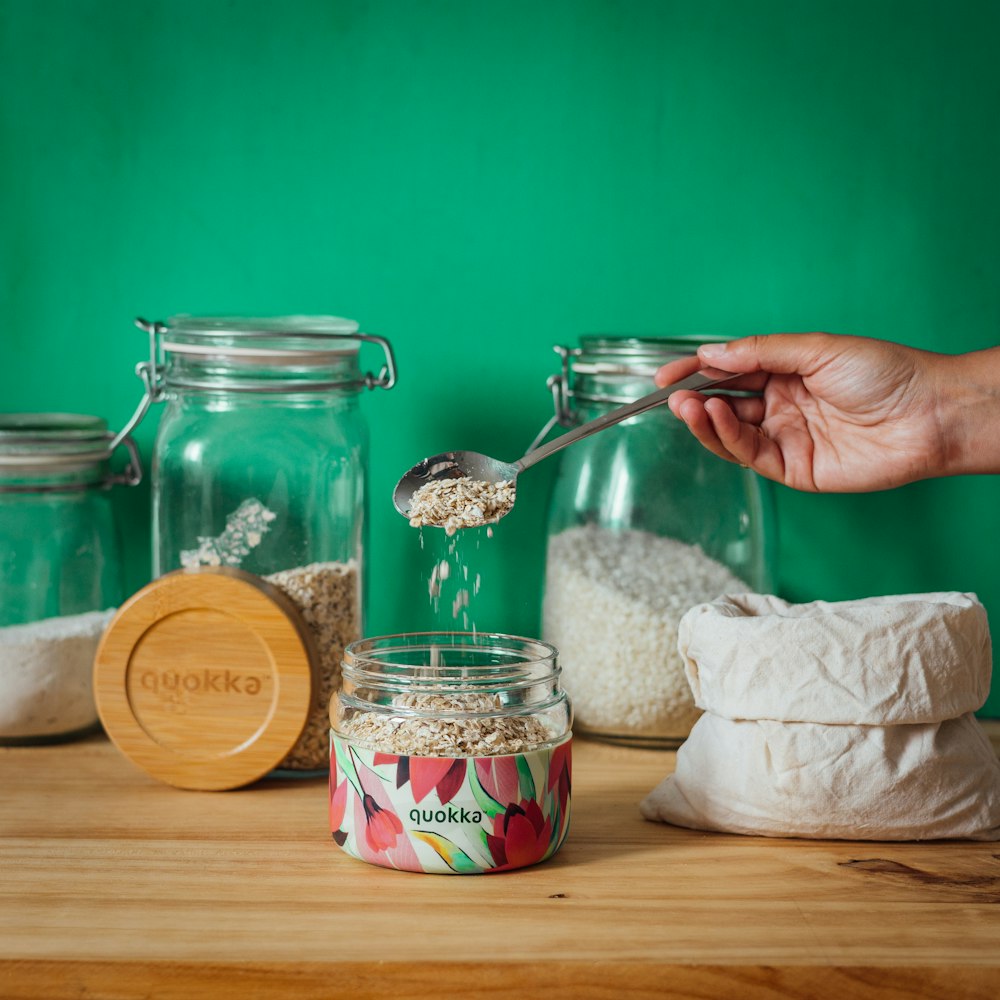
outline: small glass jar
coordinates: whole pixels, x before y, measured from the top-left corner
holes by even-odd
[[[515,869],[547,860],[559,849],[566,835],[570,816],[572,712],[560,680],[557,651],[548,643],[505,635],[456,632],[398,634],[350,643],[344,656],[342,689],[331,700],[330,824],[334,840],[351,856],[383,867],[448,874],[482,874]]]
[[[727,593],[770,589],[773,569],[774,520],[769,483],[750,471],[711,455],[663,405],[563,450],[550,500],[543,608],[543,637],[561,649],[566,687],[573,699],[578,731],[606,740],[640,746],[677,748],[699,716],[677,648],[677,625],[687,608]],[[556,348],[563,361],[561,373],[549,379],[557,411],[543,435],[557,423],[566,427],[595,418],[651,392],[656,369],[671,360],[691,355],[706,338],[639,338],[584,336],[578,349]]]
[[[314,710],[299,741],[281,764],[281,769],[305,773],[329,766],[326,705],[338,682],[344,646],[364,633],[367,532],[368,427],[358,401],[364,389],[393,387],[396,377],[392,349],[383,338],[359,332],[357,322],[333,317],[228,318],[177,316],[164,323],[136,322],[150,336],[150,362],[137,368],[148,389],[134,420],[140,420],[152,401],[164,404],[152,454],[153,575],[205,567],[235,567],[265,579],[291,598],[313,634],[319,658]],[[365,342],[378,345],[385,354],[381,374],[362,373],[359,354]]]
[[[136,485],[141,479],[140,460],[130,437],[110,433],[104,420],[95,416],[57,413],[0,414],[0,744],[43,743],[70,740],[98,728],[98,717],[91,684],[94,653],[104,628],[123,596],[119,543],[111,502],[111,488],[117,484]],[[129,463],[123,471],[111,472],[111,458],[120,443],[128,449]]]

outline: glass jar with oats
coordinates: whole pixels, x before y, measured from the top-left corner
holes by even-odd
[[[383,867],[447,874],[481,874],[520,868],[547,860],[561,847],[570,821],[572,709],[561,685],[557,650],[545,642],[506,635],[463,632],[401,634],[361,640],[346,647],[342,688],[331,700],[330,822],[334,840],[351,856]]]
[[[578,731],[610,742],[676,749],[699,716],[677,648],[678,622],[688,608],[727,593],[768,590],[773,580],[775,528],[769,483],[750,471],[709,454],[664,404],[563,450],[549,502],[542,635],[561,650],[566,688],[573,699]],[[549,379],[556,413],[536,444],[555,426],[573,427],[654,391],[653,374],[663,363],[692,354],[708,337],[653,337],[586,336],[577,348],[555,347],[562,359],[562,371]]]
[[[153,568],[156,578],[174,572],[239,570],[278,590],[293,605],[306,628],[315,657],[312,708],[302,734],[277,766],[279,771],[307,772],[329,767],[327,704],[339,681],[344,646],[364,634],[367,523],[368,429],[359,401],[366,390],[392,388],[396,379],[393,352],[384,338],[360,332],[357,322],[327,315],[260,318],[177,316],[163,323],[136,322],[149,336],[149,360],[137,367],[147,391],[134,419],[136,423],[153,403],[163,404],[152,458]],[[218,697],[224,692],[190,681],[190,697]],[[372,351],[378,375],[363,371],[361,351]],[[239,704],[250,703],[245,690],[230,692]]]

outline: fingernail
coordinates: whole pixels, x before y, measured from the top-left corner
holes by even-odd
[[[703,358],[710,359],[716,359],[723,356],[726,352],[727,344],[708,344],[700,346],[697,353]]]

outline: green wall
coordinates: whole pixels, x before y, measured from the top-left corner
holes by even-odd
[[[545,378],[556,366],[551,347],[592,331],[726,334],[811,329],[874,335],[948,353],[995,345],[1000,327],[1000,63],[996,51],[1000,4],[967,0],[749,0],[504,2],[369,0],[4,0],[0,14],[0,408],[95,411],[121,426],[140,394],[132,369],[145,349],[132,317],[195,313],[335,313],[393,340],[400,368],[399,388],[364,398],[373,433],[371,632],[433,626],[424,580],[432,555],[388,504],[391,485],[413,459],[455,446],[515,458],[551,413]],[[939,589],[976,590],[997,622],[1000,611],[996,532],[1000,477],[930,482],[870,496],[809,496],[778,490],[782,595],[799,600]],[[540,467],[523,478],[518,507],[492,541],[466,553],[484,572],[476,625],[537,635],[545,496],[552,470]],[[121,497],[133,590],[149,577],[147,490]],[[138,435],[148,458],[155,418]]]

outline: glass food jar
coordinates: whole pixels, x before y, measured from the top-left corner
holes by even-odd
[[[338,682],[344,646],[363,635],[367,522],[368,429],[358,401],[363,389],[391,388],[397,381],[393,353],[386,339],[360,332],[356,322],[335,317],[296,316],[259,319],[177,316],[164,323],[136,322],[150,336],[150,361],[137,369],[148,389],[134,420],[139,419],[153,401],[164,404],[152,455],[153,575],[205,567],[232,567],[263,578],[292,598],[311,632],[319,658],[315,705],[303,734],[281,764],[281,768],[304,772],[328,767],[328,727],[326,707]],[[380,374],[362,373],[359,354],[363,343],[377,344],[385,355]]]
[[[460,632],[402,634],[361,640],[347,646],[343,664],[343,685],[330,704],[331,735],[330,822],[334,840],[351,856],[383,867],[447,874],[478,874],[509,870],[545,861],[561,847],[569,825],[571,781],[571,708],[560,681],[557,651],[548,643],[506,635]]]
[[[699,444],[683,424],[663,405],[564,450],[550,499],[543,606],[543,637],[561,650],[568,693],[573,699],[578,731],[613,742],[674,749],[685,739],[698,715],[676,647],[679,618],[694,605],[726,593],[767,590],[771,587],[774,557],[774,520],[770,484],[748,469],[718,459]],[[557,346],[563,370],[548,380],[555,402],[555,415],[541,437],[557,423],[565,427],[595,418],[654,390],[652,375],[661,364],[692,353],[706,338],[643,338],[587,336],[575,350]]]
[[[110,491],[116,484],[135,485],[141,480],[141,463],[131,438],[110,433],[104,420],[95,416],[59,413],[0,414],[0,744],[57,742],[72,739],[98,728],[98,717],[92,690],[92,659],[102,632],[123,595],[119,544]],[[120,444],[130,457],[124,471],[112,472],[112,456]]]

